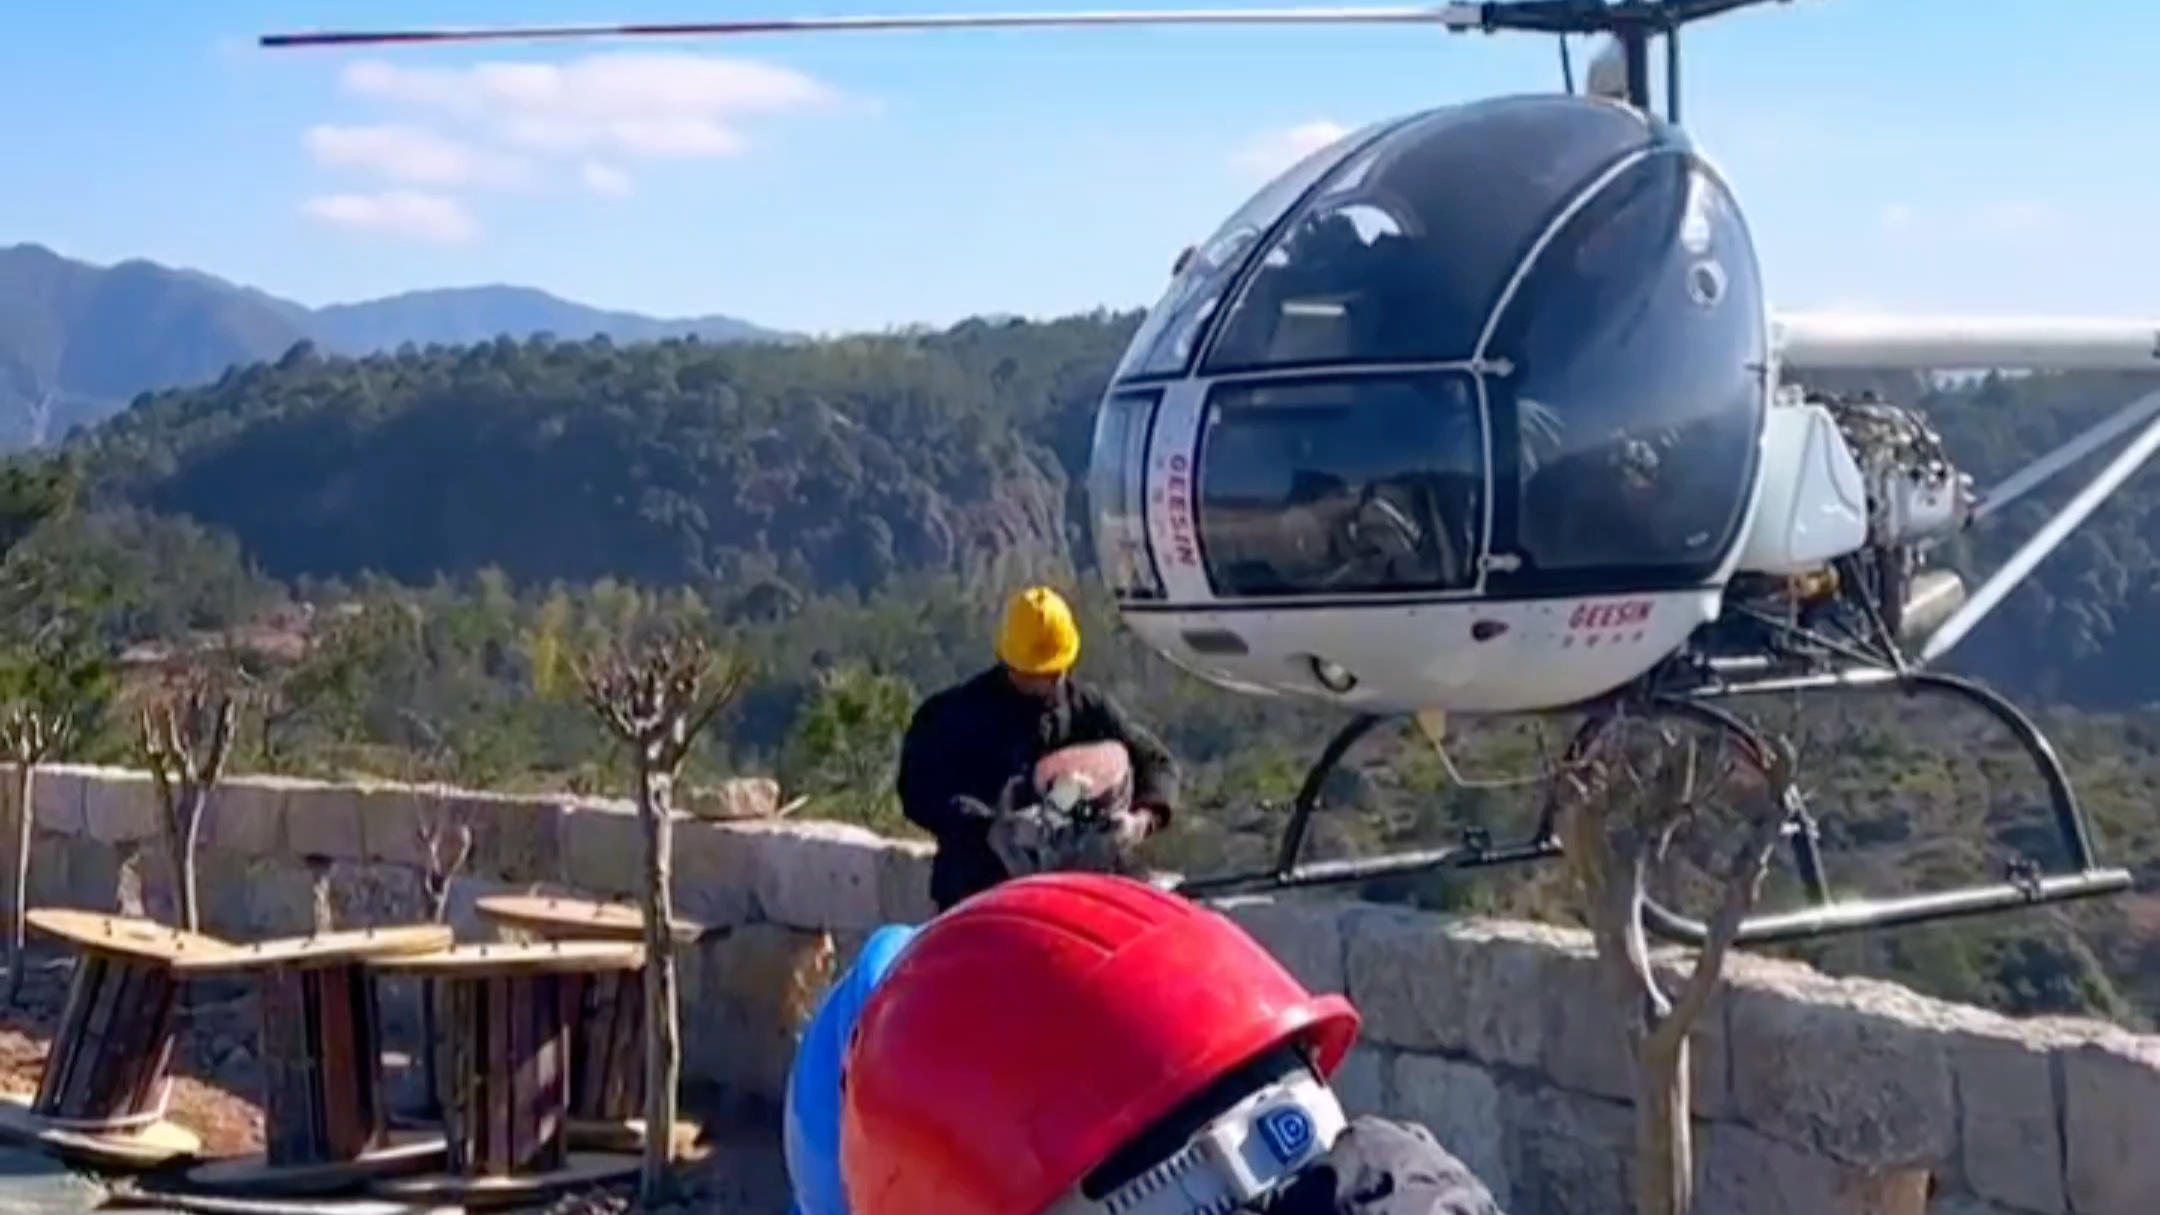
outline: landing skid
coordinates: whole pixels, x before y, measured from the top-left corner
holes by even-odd
[[[1712,701],[1758,694],[1864,690],[1945,696],[1979,708],[2006,729],[2042,776],[2061,854],[2053,871],[2033,857],[2013,861],[2003,881],[1886,898],[1839,899],[1827,874],[1818,822],[1796,795],[1788,814],[1784,844],[1808,906],[1758,915],[1743,922],[1738,942],[1759,945],[1818,939],[1859,931],[1934,922],[2104,896],[2130,889],[2130,872],[2097,864],[2088,828],[2060,758],[2032,721],[2007,700],[1978,684],[1947,675],[1859,668],[1805,675],[1744,680],[1721,679],[1683,690],[1633,691],[1593,707],[1571,742],[1560,769],[1579,761],[1614,723],[1626,717],[1677,720],[1728,736],[1760,767],[1766,744],[1763,735]],[[1329,742],[1298,792],[1271,868],[1190,878],[1177,888],[1192,898],[1340,885],[1384,878],[1551,860],[1563,854],[1555,826],[1557,791],[1549,784],[1539,822],[1524,840],[1497,844],[1482,832],[1469,832],[1455,845],[1362,858],[1306,860],[1302,857],[1327,779],[1351,748],[1388,718],[1367,715],[1349,721]],[[1704,922],[1653,900],[1645,904],[1645,928],[1668,941],[1699,946],[1708,936]]]
[[[2027,854],[2010,864],[2002,881],[1888,898],[1840,900],[1825,873],[1818,824],[1796,792],[1788,812],[1784,841],[1808,907],[1749,917],[1736,938],[1742,944],[1782,943],[2008,911],[2122,893],[2134,884],[2128,870],[2099,865],[2083,813],[2058,756],[2034,723],[2007,700],[1974,682],[1922,670],[1950,651],[2121,485],[2160,450],[2160,391],[2148,393],[1981,495],[1973,520],[1998,513],[2126,433],[2136,436],[1972,593],[1930,628],[1910,598],[1931,541],[1861,550],[1833,562],[1835,592],[1828,599],[1800,605],[1772,586],[1730,585],[1721,616],[1659,670],[1591,706],[1560,770],[1586,752],[1612,723],[1627,717],[1680,718],[1729,736],[1761,767],[1766,737],[1712,702],[1751,695],[1877,690],[1944,696],[1976,706],[2006,730],[2042,776],[2061,855],[2054,870]],[[1535,829],[1520,842],[1496,844],[1484,832],[1468,832],[1457,845],[1364,858],[1306,862],[1302,856],[1326,779],[1350,749],[1385,718],[1367,715],[1353,719],[1328,743],[1294,801],[1272,868],[1187,879],[1176,888],[1195,897],[1337,885],[1382,878],[1548,860],[1560,856],[1556,799],[1550,790]],[[1699,945],[1707,936],[1704,922],[1654,901],[1645,906],[1645,929],[1667,940]]]

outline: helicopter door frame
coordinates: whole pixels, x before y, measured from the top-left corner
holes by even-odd
[[[1216,611],[1390,608],[1419,604],[1476,601],[1487,595],[1493,532],[1493,503],[1497,487],[1493,473],[1494,430],[1484,388],[1472,365],[1459,359],[1405,364],[1349,364],[1262,370],[1169,384],[1157,411],[1155,434],[1149,450],[1149,531],[1165,558],[1162,571],[1169,599],[1163,611],[1199,602]],[[1356,380],[1400,380],[1433,375],[1461,377],[1470,389],[1468,396],[1479,431],[1480,491],[1484,500],[1471,533],[1471,551],[1461,556],[1470,578],[1462,587],[1379,590],[1312,591],[1274,595],[1240,595],[1222,586],[1208,562],[1206,530],[1201,521],[1207,489],[1208,415],[1220,391],[1263,386],[1337,385]],[[1156,604],[1134,604],[1136,610],[1156,609]],[[1179,533],[1181,518],[1191,531]],[[1173,507],[1182,499],[1183,513]]]

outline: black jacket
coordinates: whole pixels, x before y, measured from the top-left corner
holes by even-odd
[[[1166,821],[1177,797],[1177,765],[1162,743],[1135,723],[1107,693],[1070,677],[1049,700],[1033,698],[1013,686],[1001,667],[993,667],[963,683],[932,695],[917,708],[903,742],[898,774],[898,793],[905,817],[933,835],[939,847],[932,868],[931,895],[940,911],[1009,877],[987,840],[990,813],[1013,778],[1025,776],[1042,756],[1075,743],[1117,741],[1127,745],[1133,768],[1133,802]]]
[[[1354,1118],[1323,1160],[1308,1168],[1262,1208],[1264,1215],[1505,1215],[1485,1185],[1461,1162],[1444,1149],[1423,1126],[1370,1117]]]

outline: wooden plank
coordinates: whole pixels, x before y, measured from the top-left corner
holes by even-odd
[[[345,965],[321,967],[310,972],[319,990],[322,1050],[321,1059],[326,1152],[331,1159],[352,1160],[368,1147],[359,1122],[359,1079],[364,1069],[355,1055],[360,1044],[355,1040],[349,977],[355,968]]]
[[[319,1151],[313,1128],[305,1114],[309,1066],[305,1000],[301,973],[280,967],[261,976],[258,985],[266,1158],[272,1165],[313,1159]]]
[[[513,1014],[520,986],[509,977],[491,977],[485,981],[489,1001],[487,1031],[489,1046],[487,1072],[490,1089],[487,1106],[492,1172],[502,1174],[513,1173],[522,1162],[522,1153],[512,1136],[509,1116],[513,1093],[510,1088],[516,1065],[511,1053]]]
[[[199,962],[211,963],[231,953],[231,943],[201,934],[180,931],[149,920],[69,909],[38,908],[29,911],[25,918],[28,928],[55,938],[83,952],[154,964],[166,968],[184,968]]]
[[[49,1045],[38,1092],[34,1100],[34,1109],[42,1115],[56,1109],[75,1062],[74,1046],[78,1044],[82,1026],[95,1002],[101,980],[99,973],[105,962],[97,955],[79,955],[75,962],[68,995],[53,1037]]]
[[[502,927],[514,929],[543,940],[587,940],[598,939],[643,942],[643,913],[634,903],[548,895],[499,894],[483,896],[475,902],[478,914]],[[714,935],[715,927],[677,915],[670,920],[671,935],[680,942],[693,942]]]
[[[539,973],[583,973],[610,970],[636,970],[643,965],[644,949],[636,943],[585,940],[517,943],[461,944],[440,952],[372,958],[367,963],[380,971],[421,975],[450,975],[464,978]]]
[[[370,959],[437,952],[452,946],[454,931],[445,925],[418,924],[378,927],[283,938],[247,944],[226,943],[217,954],[191,958],[182,965],[190,973],[233,972],[291,966],[307,968],[344,966]]]
[[[448,1065],[441,1073],[444,1100],[445,1127],[450,1169],[467,1176],[476,1171],[471,1095],[477,1078],[479,1060],[475,1055],[477,983],[449,982],[438,986],[444,997],[441,1024],[445,1029]]]
[[[363,1063],[358,1111],[368,1151],[382,1142],[387,1132],[386,1115],[382,1097],[382,1044],[379,988],[374,976],[363,967],[355,965],[348,970],[348,989],[352,999],[355,1040],[355,1058]]]
[[[114,1024],[121,1016],[137,968],[130,959],[115,958],[105,971],[89,1016],[85,1019],[79,1040],[73,1045],[81,1061],[71,1071],[70,1082],[63,1091],[56,1116],[72,1120],[94,1119],[103,1115],[102,1093],[109,1085],[108,1075],[113,1053],[111,1046]]]
[[[170,1069],[175,1046],[174,1016],[184,987],[170,971],[158,970],[148,973],[157,991],[156,1003],[150,1008],[144,1031],[148,1037],[147,1047],[142,1056],[135,1090],[129,1102],[130,1112],[154,1109],[161,1098]]]

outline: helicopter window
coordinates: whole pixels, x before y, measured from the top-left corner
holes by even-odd
[[[1219,305],[1220,299],[1253,245],[1351,149],[1368,141],[1384,124],[1373,124],[1307,155],[1260,190],[1201,245],[1196,247],[1137,331],[1113,378],[1183,373],[1190,362],[1199,333]]]
[[[1198,526],[1213,592],[1223,597],[1332,595],[1466,589],[1475,583],[1484,521],[1484,432],[1474,384],[1467,375],[1448,373],[1217,386],[1207,404],[1201,441]]]
[[[1439,111],[1382,136],[1370,149],[1343,162],[1274,240],[1224,316],[1206,359],[1208,373],[1352,363],[1369,364],[1432,362],[1469,359],[1502,288],[1545,225],[1605,163],[1651,138],[1643,119],[1626,110],[1573,98],[1515,97]]]
[[[1513,413],[1520,492],[1515,523],[1524,575],[1554,593],[1647,590],[1698,584],[1711,578],[1732,549],[1755,471],[1757,442],[1766,403],[1764,305],[1753,247],[1736,205],[1721,183],[1684,152],[1655,154],[1619,176],[1567,224],[1531,269],[1495,334],[1491,353],[1514,362],[1517,374],[1494,382],[1496,417]]]
[[[1098,565],[1114,594],[1126,599],[1160,599],[1164,593],[1159,571],[1146,531],[1144,513],[1146,459],[1159,393],[1124,393],[1107,398],[1098,412],[1088,473],[1088,491]]]

